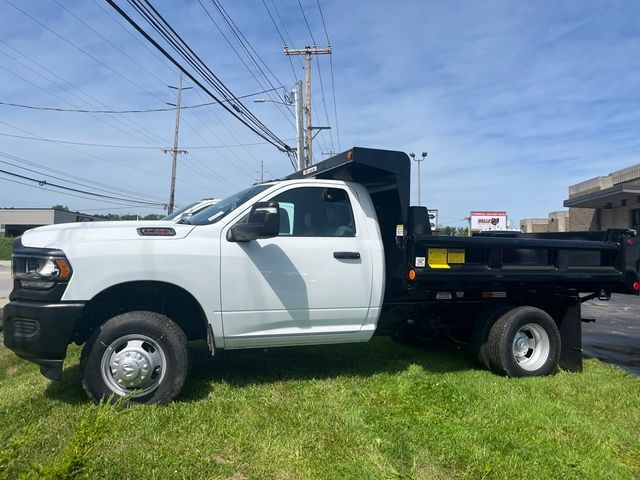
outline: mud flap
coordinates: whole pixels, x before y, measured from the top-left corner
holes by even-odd
[[[578,299],[575,303],[568,305],[558,324],[561,340],[561,352],[559,365],[562,369],[574,372],[581,372],[583,368],[582,351],[581,314],[581,304]]]

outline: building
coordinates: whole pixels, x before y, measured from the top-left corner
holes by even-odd
[[[529,218],[521,220],[520,229],[525,233],[544,233],[549,231],[549,222],[547,218]]]
[[[103,220],[102,218],[77,212],[69,212],[60,210],[48,209],[16,208],[0,208],[0,236],[11,237],[19,236],[27,230],[35,227],[54,224],[79,222],[96,221]]]
[[[569,187],[569,198],[564,201],[564,206],[568,207],[568,211],[550,212],[545,226],[545,219],[534,218],[522,219],[521,224],[522,231],[528,233],[539,232],[592,231],[606,230],[610,228],[629,228],[640,230],[640,163],[632,166],[584,181]]]
[[[590,230],[605,230],[611,228],[627,228],[640,229],[640,163],[621,170],[615,171],[606,176],[600,176],[569,187],[569,198],[564,202],[564,206],[569,208],[569,222],[571,231]]]

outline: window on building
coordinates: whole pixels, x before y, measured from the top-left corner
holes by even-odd
[[[633,229],[640,229],[640,209],[632,209],[630,212],[631,218],[630,223],[630,227]]]

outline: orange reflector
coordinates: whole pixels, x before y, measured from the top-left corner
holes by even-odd
[[[62,259],[55,259],[54,262],[58,268],[60,272],[58,278],[62,280],[68,280],[71,276],[72,271],[70,266],[66,260]]]
[[[352,151],[348,151],[347,154],[347,159],[351,160],[353,155],[353,152]]]
[[[636,291],[640,291],[640,282],[637,281],[633,283],[633,289]]]
[[[409,270],[408,276],[410,280],[414,280],[416,278],[416,274],[415,270],[411,269],[412,270]]]

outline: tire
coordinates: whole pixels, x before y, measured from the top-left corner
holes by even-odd
[[[473,327],[471,334],[471,349],[478,362],[487,369],[491,369],[491,365],[489,357],[489,345],[488,341],[490,331],[496,320],[509,310],[515,308],[513,305],[495,305],[484,310],[475,321]]]
[[[492,369],[498,373],[513,377],[543,376],[553,374],[557,370],[561,349],[561,341],[558,328],[554,320],[544,311],[535,307],[523,306],[509,310],[496,320],[489,332],[488,347],[488,355]]]
[[[104,323],[91,337],[85,346],[82,354],[80,367],[83,387],[89,398],[94,402],[110,399],[117,400],[126,396],[125,403],[164,404],[169,402],[177,396],[185,382],[190,364],[190,355],[185,334],[176,324],[167,317],[159,313],[146,311],[133,311],[116,316]]]

